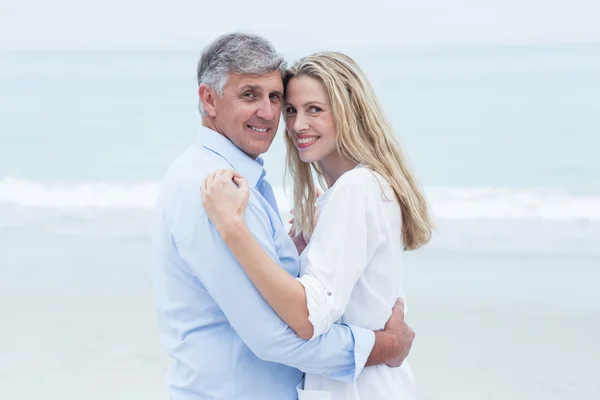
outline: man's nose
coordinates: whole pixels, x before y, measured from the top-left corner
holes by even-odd
[[[259,109],[256,114],[259,118],[269,121],[272,121],[275,117],[276,112],[275,112],[273,104],[269,98],[266,98],[261,101],[259,105]]]

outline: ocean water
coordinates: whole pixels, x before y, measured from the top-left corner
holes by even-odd
[[[392,49],[352,54],[369,76],[426,193],[438,226],[433,241],[424,251],[492,254],[590,257],[600,259],[600,45],[565,45],[561,46],[427,49]],[[195,52],[89,52],[0,52],[0,278],[1,282],[70,285],[128,285],[149,283],[148,265],[140,253],[147,249],[151,233],[152,207],[163,175],[170,162],[193,141],[200,119],[196,109]],[[284,147],[281,131],[264,160],[283,209],[289,204],[283,187]],[[288,53],[290,62],[302,55]]]

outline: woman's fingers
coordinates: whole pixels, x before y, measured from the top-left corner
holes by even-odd
[[[220,178],[226,171],[225,169],[221,169],[212,172],[206,176],[201,186],[201,192],[203,203],[211,194],[211,188],[217,183]]]
[[[200,189],[202,195],[204,196],[205,193],[207,189],[207,179],[205,178],[202,183]]]
[[[234,178],[242,178],[243,180],[243,176],[238,172],[234,170],[231,170],[233,177]]]
[[[226,184],[231,181],[233,180],[235,183],[235,178],[240,179],[244,179],[242,175],[236,171],[232,169],[224,169],[216,172],[216,181],[217,181],[221,184]]]
[[[209,187],[212,185],[216,184],[221,178],[226,171],[225,169],[219,169],[209,174],[206,179],[207,183],[207,187]]]
[[[218,177],[223,181],[229,181],[233,179],[234,175],[234,171],[230,169],[226,169],[228,170],[223,170],[220,176]]]
[[[210,191],[210,187],[214,179],[215,172],[211,173],[204,179],[203,184],[201,188],[201,191],[205,197],[206,196],[208,195]]]
[[[233,179],[234,183],[236,183],[240,189],[247,190],[248,188],[248,184],[247,180],[240,175],[239,174],[236,176],[234,175],[232,179]]]
[[[209,174],[206,179],[207,183],[207,188],[211,186],[217,177],[220,172],[220,169]]]
[[[208,193],[207,183],[205,178],[203,184],[200,189],[201,195],[201,196],[203,203],[206,201],[207,191]]]
[[[223,190],[231,190],[232,188],[228,186],[233,182],[238,186],[234,189],[240,189],[246,192],[245,195],[249,196],[249,186],[247,180],[239,173],[231,169],[219,169],[207,175],[207,176],[202,183],[200,188],[202,200],[204,204],[208,201],[218,201],[219,196],[223,196]]]
[[[204,189],[207,190],[212,186],[218,183],[222,182],[229,181],[235,176],[241,176],[237,172],[230,169],[221,169],[215,171],[211,173],[205,178],[204,183]]]

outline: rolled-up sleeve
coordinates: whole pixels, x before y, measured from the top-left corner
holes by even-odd
[[[379,239],[376,225],[376,218],[372,218],[369,211],[366,191],[360,182],[344,182],[338,187],[334,186],[322,211],[306,255],[302,261],[303,274],[298,280],[305,288],[310,321],[314,328],[313,339],[327,332],[331,327],[344,313],[353,290],[368,264]]]

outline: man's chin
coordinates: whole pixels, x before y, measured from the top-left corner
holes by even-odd
[[[244,152],[253,158],[257,158],[260,155],[267,152],[270,147],[272,140],[266,141],[262,141],[258,143],[255,142],[251,144],[244,149],[242,149]]]

